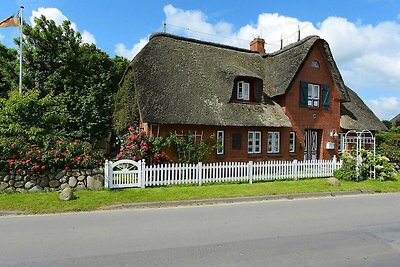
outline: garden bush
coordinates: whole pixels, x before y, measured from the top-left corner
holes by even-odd
[[[359,181],[374,178],[373,171],[375,166],[375,178],[382,181],[389,180],[395,180],[395,165],[389,161],[387,157],[377,154],[379,155],[374,156],[373,152],[362,150],[360,152],[361,159],[361,163],[358,170],[358,176],[356,168],[357,161],[355,153],[343,153],[341,158],[342,162],[342,167],[339,169],[334,171],[334,176],[339,179],[347,180],[352,181]]]
[[[58,139],[50,139],[39,145],[32,143],[26,142],[22,139],[15,139],[11,141],[10,139],[1,139],[2,143],[0,145],[0,170],[7,173],[30,174],[40,174],[52,169],[60,170],[61,169],[67,170],[72,169],[84,169],[97,167],[101,165],[103,161],[101,155],[93,150],[91,146],[88,142],[76,140],[72,141],[67,139],[62,140]]]
[[[144,131],[134,127],[130,127],[129,132],[120,138],[120,147],[119,152],[116,157],[117,160],[122,159],[130,159],[136,161],[144,160],[148,164],[161,164],[169,161],[167,155],[163,152],[161,150],[164,144],[164,140],[161,137],[153,139],[144,132]]]

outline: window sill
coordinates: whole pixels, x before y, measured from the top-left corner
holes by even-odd
[[[262,153],[251,153],[253,154],[248,154],[248,158],[249,157],[251,158],[262,157]]]
[[[282,155],[279,153],[269,153],[266,155],[273,157],[278,157]]]

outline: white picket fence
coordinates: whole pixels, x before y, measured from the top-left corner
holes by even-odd
[[[205,183],[236,182],[247,182],[272,180],[329,177],[333,175],[333,171],[341,167],[341,162],[334,157],[333,160],[299,161],[295,160],[291,161],[240,162],[224,162],[204,164],[203,163],[193,164],[183,164],[179,163],[155,165],[148,165],[143,161],[138,162],[130,160],[121,160],[116,162],[108,161],[105,162],[105,188],[141,187],[174,185],[179,184],[196,184],[201,185]]]

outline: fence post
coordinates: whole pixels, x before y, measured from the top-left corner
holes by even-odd
[[[249,183],[252,184],[253,172],[253,161],[249,161],[248,164],[248,175]]]
[[[298,180],[298,160],[293,160],[293,176],[294,180]]]
[[[198,162],[196,169],[197,173],[196,172],[197,178],[197,179],[199,186],[202,186],[202,162]]]
[[[141,161],[139,166],[140,166],[138,170],[138,173],[140,181],[140,186],[141,188],[145,188],[145,170],[146,164],[144,159],[141,160],[143,161]]]
[[[105,160],[104,171],[104,186],[105,188],[109,188],[109,163],[107,159]]]
[[[333,166],[332,171],[332,175],[333,177],[333,172],[336,170],[337,166],[337,159],[336,155],[334,155],[332,161],[333,162],[332,164]]]

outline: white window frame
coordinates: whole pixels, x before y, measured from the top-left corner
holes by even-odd
[[[240,100],[244,100],[249,101],[250,93],[250,84],[246,82],[242,81],[239,81],[237,84],[237,99]]]
[[[308,84],[308,99],[307,101],[308,107],[319,107],[320,105],[320,85],[314,84]]]
[[[217,133],[217,143],[220,144],[219,151],[217,148],[217,155],[224,155],[224,131],[220,130],[218,130]]]
[[[262,145],[261,144],[261,131],[248,131],[248,154],[260,154]]]
[[[267,150],[268,154],[276,154],[280,152],[280,132],[268,132],[268,146]]]
[[[291,153],[295,153],[296,149],[295,150],[296,144],[296,132],[292,131],[290,133],[289,148],[289,152]]]
[[[345,133],[339,133],[338,136],[338,152],[341,153],[343,152],[345,143],[344,137],[345,139]]]

